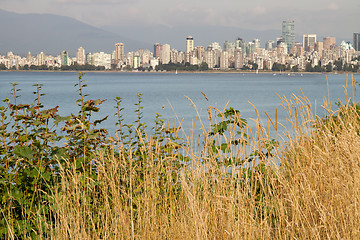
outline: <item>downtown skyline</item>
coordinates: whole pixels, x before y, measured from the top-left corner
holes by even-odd
[[[303,34],[303,42],[294,42],[295,22],[286,20],[282,22],[282,35],[275,40],[266,41],[265,48],[261,48],[261,39],[255,39],[249,42],[239,37],[234,41],[225,41],[222,45],[214,41],[206,47],[197,45],[192,36],[186,36],[185,51],[179,51],[166,44],[155,43],[153,51],[146,49],[140,49],[136,51],[125,52],[125,43],[115,43],[112,53],[99,52],[93,53],[87,53],[83,47],[79,47],[74,58],[65,49],[58,56],[46,55],[43,51],[35,56],[29,52],[25,58],[10,52],[5,56],[0,56],[1,69],[22,70],[36,70],[38,65],[39,70],[50,70],[61,69],[66,70],[71,66],[79,66],[83,65],[101,67],[105,70],[156,70],[160,65],[179,64],[183,66],[198,66],[199,68],[227,70],[231,69],[242,70],[264,70],[282,68],[294,71],[311,71],[308,69],[316,69],[316,71],[330,71],[344,67],[356,71],[360,65],[360,33],[353,33],[353,43],[343,41],[340,45],[336,45],[336,37],[325,37],[321,42],[315,34]]]

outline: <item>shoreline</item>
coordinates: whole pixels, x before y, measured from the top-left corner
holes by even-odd
[[[295,72],[264,71],[252,71],[230,70],[207,70],[205,71],[177,71],[177,74],[264,74],[283,75],[287,75],[310,74],[320,74],[324,75],[349,74],[360,74],[360,72],[346,72],[342,71],[338,72],[339,71],[333,72],[307,72],[303,71]],[[42,73],[40,72],[47,73],[67,73],[65,72],[74,73],[116,73],[120,74],[127,73],[139,73],[137,74],[146,73],[153,73],[164,74],[169,73],[176,74],[176,71],[128,71],[110,70],[94,71],[90,70],[80,71],[69,71],[49,70],[0,70],[0,72],[31,72]]]

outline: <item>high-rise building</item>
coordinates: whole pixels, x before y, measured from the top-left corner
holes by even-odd
[[[117,65],[120,61],[124,61],[125,57],[124,50],[124,44],[122,43],[116,43],[115,46],[115,62]]]
[[[93,59],[93,57],[92,53],[88,53],[86,57],[86,63],[90,65],[93,65],[94,64]]]
[[[355,46],[353,46],[356,51],[360,51],[360,33],[354,33],[353,40],[353,45]]]
[[[160,56],[162,49],[162,45],[159,43],[155,43],[154,46],[154,57],[156,58],[160,58]]]
[[[202,46],[197,46],[196,49],[196,55],[199,61],[202,62],[204,61],[205,48]]]
[[[268,40],[265,44],[265,49],[270,51],[274,49],[275,47],[275,42],[272,40]]]
[[[186,52],[187,54],[193,51],[194,47],[194,41],[192,36],[188,36],[186,39]]]
[[[68,52],[66,51],[62,51],[60,55],[61,59],[61,65],[65,66],[68,65]]]
[[[253,45],[254,49],[255,52],[256,50],[256,49],[261,47],[260,39],[256,39],[256,37],[252,42],[254,43],[254,47]]]
[[[320,57],[321,59],[322,57],[322,53],[324,48],[323,46],[323,42],[319,42],[319,41],[315,43],[315,45],[314,50],[317,51]]]
[[[284,41],[287,45],[288,49],[288,53],[294,47],[295,43],[295,25],[294,20],[290,20],[286,21],[283,21],[282,26],[282,37]]]
[[[234,65],[235,69],[241,69],[243,66],[243,54],[241,49],[239,49],[235,50],[235,52],[234,58],[235,62]]]
[[[228,51],[222,51],[220,57],[220,69],[224,70],[229,68],[229,55]]]
[[[111,54],[108,54],[103,52],[99,52],[97,53],[92,54],[92,60],[94,65],[97,66],[104,66],[106,70],[111,68]]]
[[[223,48],[225,52],[226,51],[231,50],[231,49],[235,49],[235,43],[229,41],[225,41],[224,44]]]
[[[170,45],[168,44],[164,44],[162,47],[161,53],[160,55],[160,59],[162,64],[168,64],[170,61]]]
[[[81,65],[85,65],[86,60],[85,49],[82,47],[80,47],[77,51],[76,56],[76,60],[77,64]]]
[[[330,48],[332,45],[336,45],[336,37],[326,37],[324,38],[323,39],[323,46],[324,50],[330,50]]]
[[[38,65],[45,65],[45,55],[42,51],[41,53],[37,55],[37,61]]]
[[[313,50],[314,50],[315,44],[317,40],[316,39],[316,34],[304,34],[303,37],[303,47],[305,51],[310,52]]]

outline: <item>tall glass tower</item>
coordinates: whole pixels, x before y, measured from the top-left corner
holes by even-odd
[[[360,51],[360,33],[354,33],[354,37],[353,42],[354,48],[356,51]]]
[[[294,47],[295,43],[295,25],[294,20],[290,20],[286,21],[283,21],[282,26],[282,37],[284,41],[287,45],[288,49],[288,53]]]

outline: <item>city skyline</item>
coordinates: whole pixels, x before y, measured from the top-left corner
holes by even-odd
[[[57,56],[47,55],[42,52],[33,57],[29,51],[25,58],[8,51],[6,56],[0,56],[0,69],[23,70],[50,70],[61,69],[65,70],[76,69],[86,64],[86,68],[103,67],[97,70],[145,70],[149,71],[158,70],[169,64],[170,68],[175,65],[179,67],[191,67],[191,69],[214,69],[227,70],[231,69],[242,70],[266,70],[270,69],[274,71],[284,69],[295,71],[330,71],[343,68],[347,71],[358,71],[360,64],[359,38],[360,33],[354,33],[353,43],[343,41],[338,47],[335,37],[326,37],[319,41],[316,34],[304,34],[302,43],[293,41],[292,37],[294,30],[294,21],[283,21],[283,34],[276,41],[268,40],[263,49],[260,44],[261,40],[256,38],[250,42],[246,42],[241,38],[237,38],[235,42],[225,41],[222,48],[218,42],[213,42],[206,47],[196,45],[192,36],[186,37],[186,52],[178,51],[167,44],[154,43],[153,53],[147,49],[141,49],[124,53],[125,43],[115,43],[112,53],[98,52],[88,52],[82,47],[77,48],[76,57],[71,57],[66,49]],[[286,35],[291,35],[289,39]]]
[[[143,26],[164,25],[169,27],[182,26],[217,26],[238,27],[246,29],[265,30],[278,29],[278,23],[286,19],[293,19],[297,23],[295,31],[301,35],[309,32],[324,36],[332,35],[337,36],[347,36],[359,31],[356,17],[360,9],[360,4],[357,0],[331,1],[320,0],[315,2],[308,0],[294,2],[290,4],[284,0],[268,1],[260,0],[255,3],[251,2],[241,2],[233,0],[228,0],[220,4],[213,0],[205,0],[193,1],[185,0],[180,2],[157,0],[150,1],[140,0],[131,1],[117,0],[31,0],[0,0],[2,9],[19,13],[43,13],[67,16],[97,27],[111,26],[116,29],[126,26]]]

